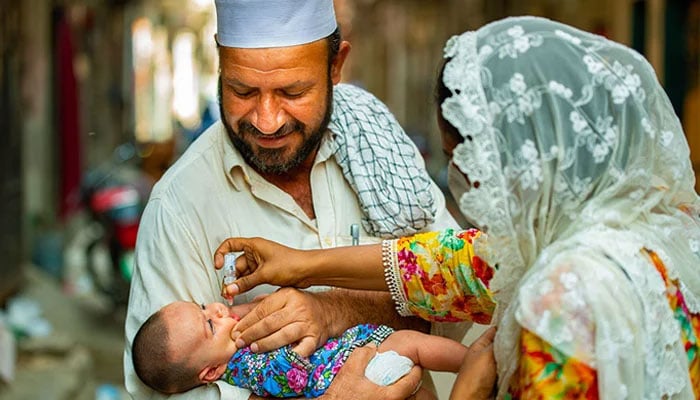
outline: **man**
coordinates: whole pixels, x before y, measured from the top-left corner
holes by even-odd
[[[213,268],[213,252],[225,238],[233,236],[261,236],[298,248],[321,248],[351,243],[350,225],[362,223],[361,243],[396,234],[458,226],[445,210],[444,198],[435,184],[428,178],[418,152],[382,104],[362,90],[345,85],[334,86],[340,82],[342,67],[351,45],[340,40],[331,0],[303,1],[217,0],[221,122],[216,123],[196,140],[155,186],[141,222],[136,252],[136,262],[126,323],[125,387],[136,398],[158,398],[135,377],[131,357],[131,341],[141,323],[153,312],[173,300],[189,300],[204,304],[220,300],[221,274]],[[327,339],[360,322],[383,323],[397,328],[430,329],[425,322],[397,316],[388,294],[335,290],[313,293],[284,288],[267,296],[257,306],[274,315],[257,324],[257,340],[252,346],[263,349],[297,342],[300,354],[308,354]],[[176,398],[219,399],[255,399],[248,391],[219,382],[209,387],[195,389]],[[256,295],[273,291],[271,286],[235,301],[251,302]],[[240,314],[252,307],[237,308]]]

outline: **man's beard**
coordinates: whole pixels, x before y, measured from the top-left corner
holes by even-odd
[[[233,145],[240,153],[244,160],[256,170],[261,173],[281,175],[297,167],[311,155],[318,148],[329,123],[332,111],[332,83],[329,78],[327,83],[326,100],[326,106],[323,119],[317,128],[309,133],[306,125],[295,119],[286,123],[273,134],[263,134],[247,120],[241,120],[238,125],[238,132],[236,132],[226,119],[221,99],[221,79],[219,79],[219,104],[221,120]],[[248,137],[255,137],[276,138],[293,132],[299,132],[305,137],[302,145],[289,157],[285,161],[283,153],[287,148],[273,149],[259,148],[256,153],[250,143],[243,138]]]

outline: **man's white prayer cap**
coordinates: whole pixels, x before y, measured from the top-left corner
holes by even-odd
[[[291,46],[309,43],[329,36],[337,27],[334,9],[333,0],[215,0],[218,27],[217,38],[218,44],[226,47],[249,48],[265,48]]]

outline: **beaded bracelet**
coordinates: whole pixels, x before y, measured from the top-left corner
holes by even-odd
[[[394,256],[395,250],[396,240],[384,240],[382,243],[382,264],[384,268],[384,277],[392,299],[395,303],[395,307],[399,315],[404,316],[411,316],[413,315],[408,308],[408,301],[403,291],[398,263],[396,257]]]

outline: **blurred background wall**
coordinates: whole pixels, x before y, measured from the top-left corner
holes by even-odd
[[[22,264],[29,260],[43,263],[60,277],[62,265],[60,251],[70,233],[74,218],[82,210],[80,186],[87,172],[113,159],[114,149],[122,143],[135,143],[143,172],[154,182],[208,123],[216,119],[216,54],[213,40],[214,26],[213,0],[0,0],[0,123],[3,129],[0,138],[0,199],[2,203],[0,225],[0,301],[20,285]],[[685,127],[695,165],[700,168],[700,0],[336,0],[336,9],[344,35],[354,45],[343,78],[366,88],[385,101],[420,147],[434,176],[441,182],[442,155],[434,121],[433,87],[445,40],[454,35],[508,15],[534,14],[558,20],[635,47],[653,63]]]
[[[16,265],[31,254],[39,235],[51,243],[51,234],[58,235],[73,214],[81,208],[78,187],[86,171],[108,160],[119,143],[134,141],[141,145],[142,168],[155,180],[199,132],[216,117],[216,54],[212,37],[215,31],[213,0],[0,0],[0,48],[2,52],[0,71],[2,142],[2,251],[8,255],[0,277],[0,296],[17,283]],[[556,19],[637,48],[653,63],[684,125],[696,165],[700,164],[700,60],[700,0],[336,0],[336,10],[345,36],[354,45],[343,79],[367,88],[387,103],[424,152],[430,169],[438,178],[443,161],[434,122],[433,85],[446,38],[504,16],[530,14]]]
[[[216,95],[217,65],[213,0],[0,0],[0,267],[0,399],[47,398],[63,399],[120,398],[100,396],[103,387],[114,393],[122,379],[123,322],[131,251],[116,251],[96,207],[107,207],[113,222],[133,221],[151,186],[201,132],[219,117]],[[364,87],[385,101],[420,148],[436,181],[445,187],[444,161],[437,133],[433,92],[444,43],[449,37],[506,16],[532,14],[564,22],[637,48],[654,66],[684,126],[696,171],[700,170],[700,0],[334,0],[343,34],[353,45],[342,79]],[[133,190],[113,191],[99,201],[88,201],[86,193],[123,171]],[[132,251],[136,226],[125,224],[116,236]],[[8,327],[20,339],[16,358],[8,341]],[[50,337],[51,341],[22,340],[34,330]],[[53,332],[41,323],[41,308],[53,324]],[[7,370],[17,358],[17,372],[13,384]],[[11,322],[12,309],[20,321],[18,326]]]

